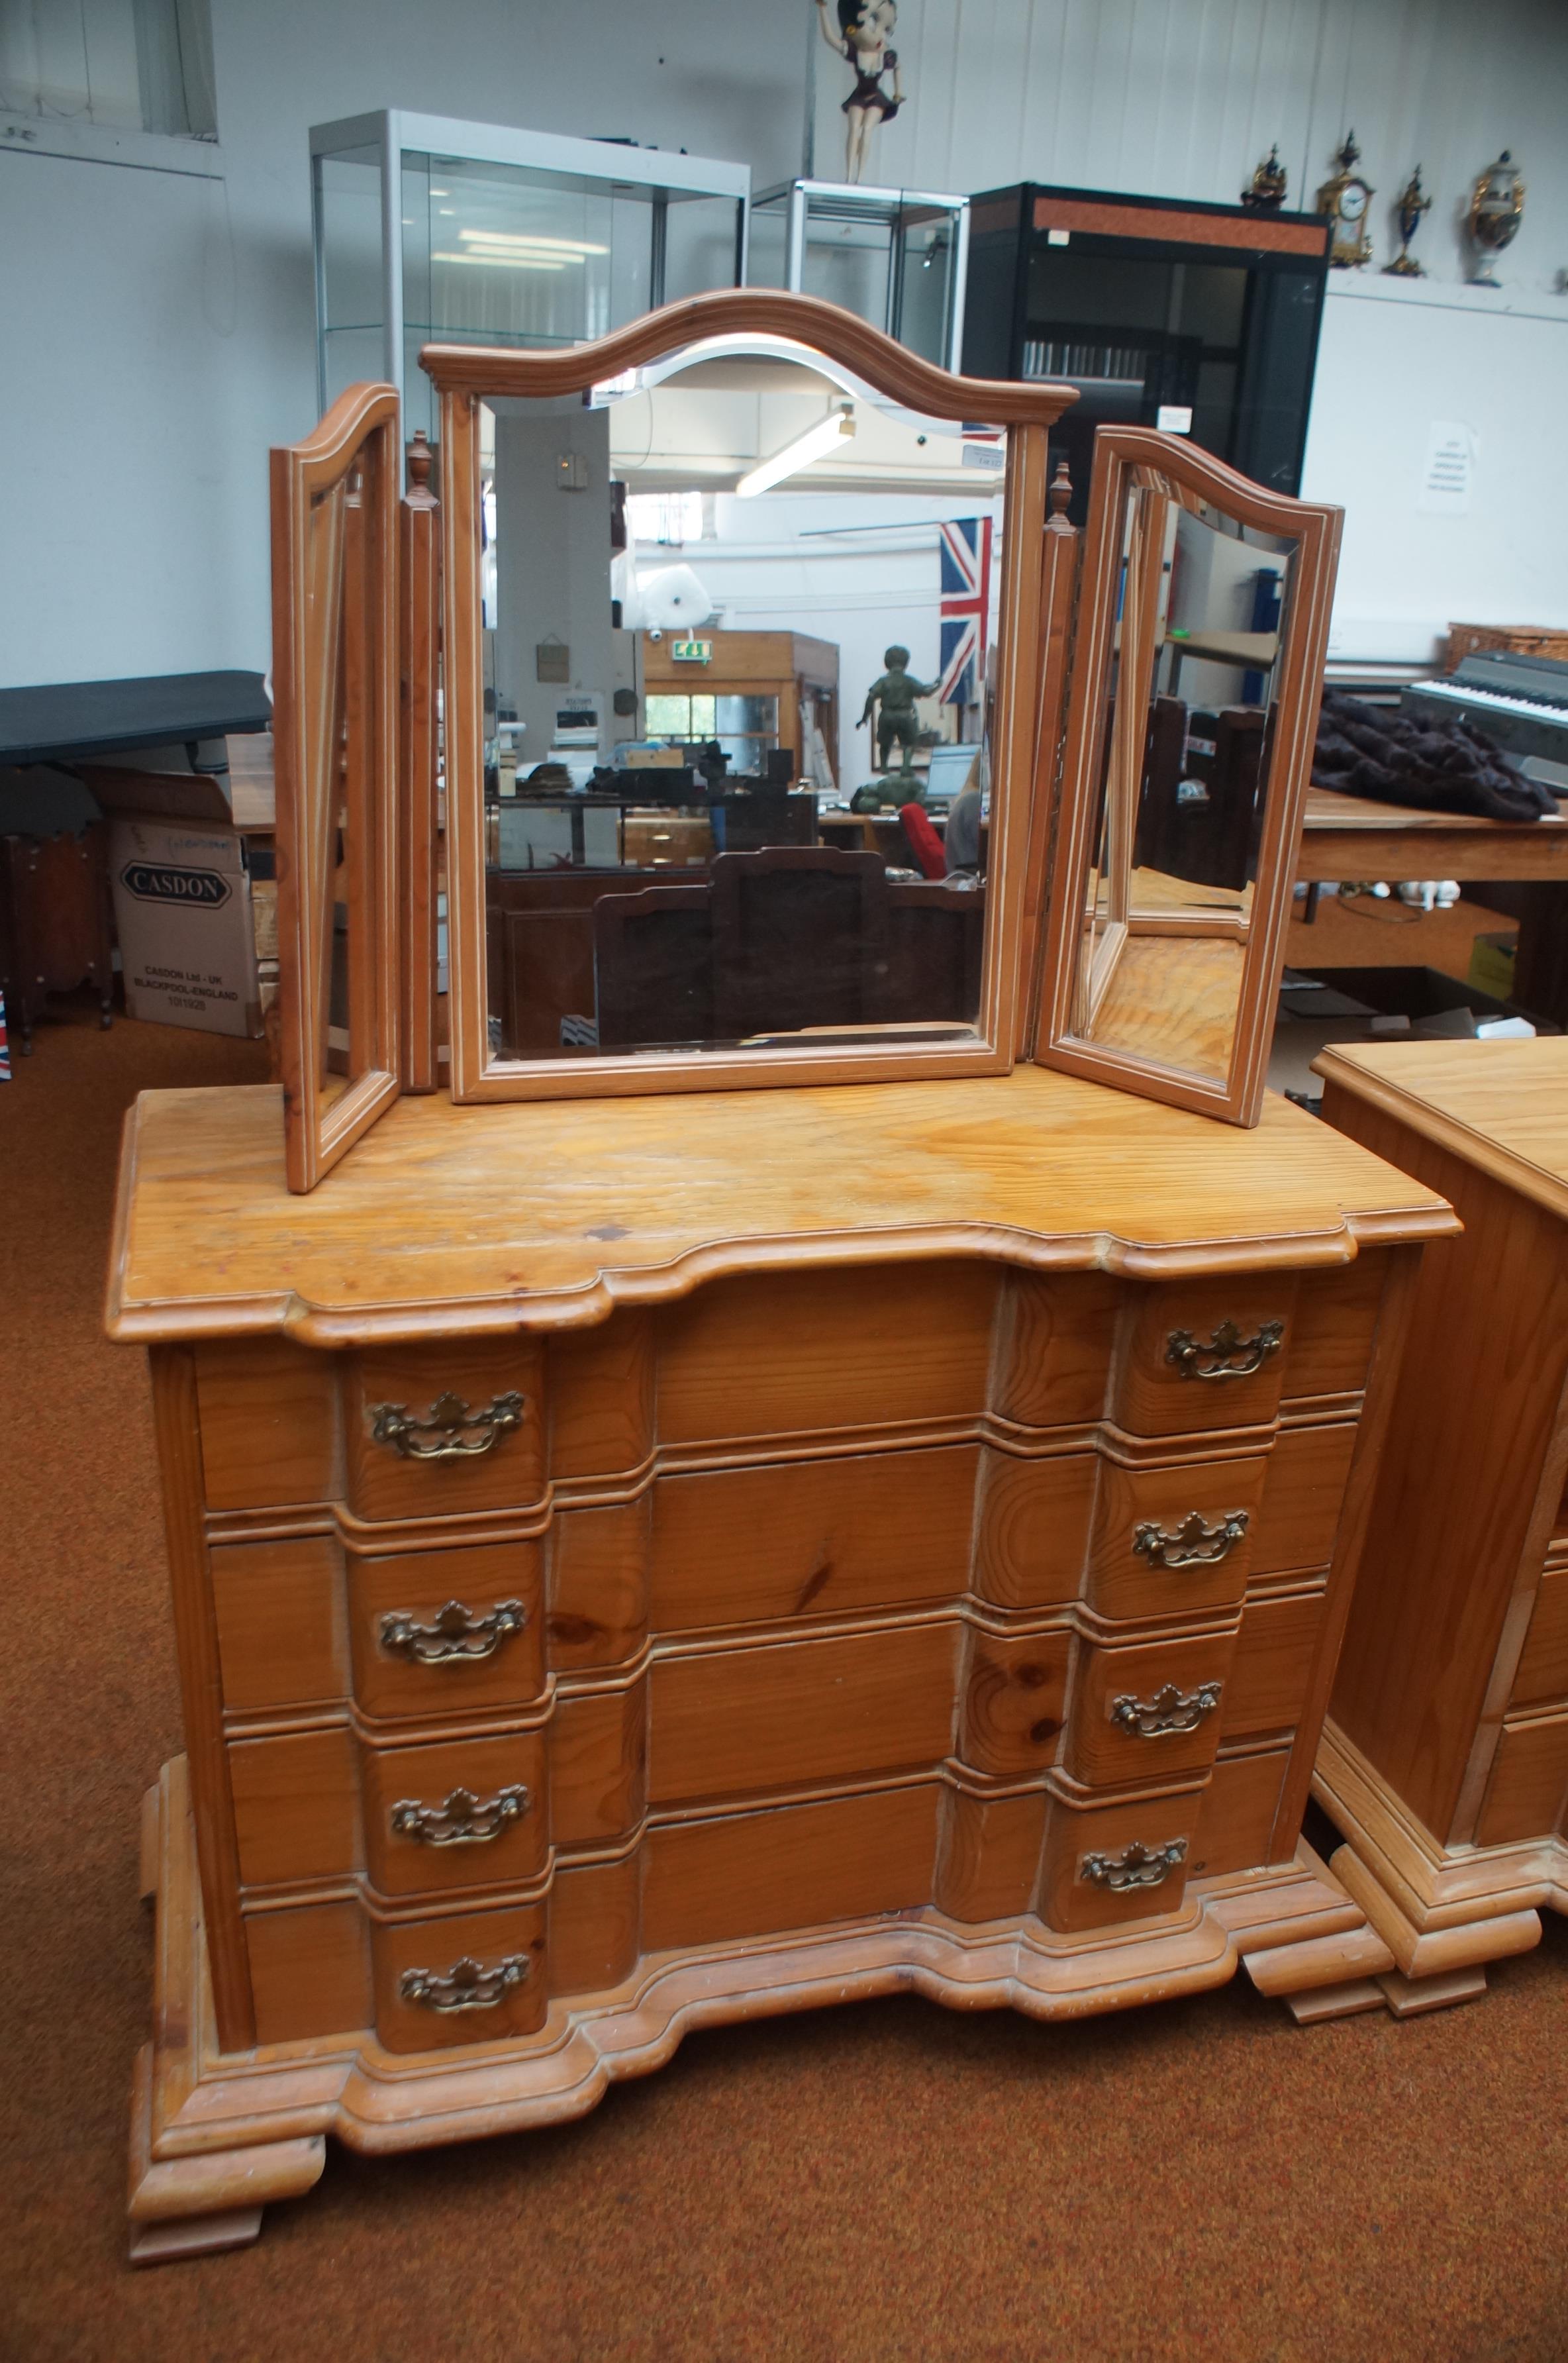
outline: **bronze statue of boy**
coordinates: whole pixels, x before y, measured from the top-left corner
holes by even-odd
[[[884,651],[885,672],[869,688],[858,727],[869,723],[874,706],[878,707],[877,734],[881,768],[888,769],[891,748],[896,740],[901,750],[901,767],[908,771],[914,749],[933,741],[936,734],[922,730],[916,710],[916,699],[933,694],[937,685],[922,683],[908,673],[910,652],[904,646],[892,645]]]

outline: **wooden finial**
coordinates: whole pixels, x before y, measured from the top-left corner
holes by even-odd
[[[436,454],[424,430],[416,430],[406,449],[406,466],[408,480],[407,498],[413,505],[423,508],[436,505],[431,482]]]
[[[1047,529],[1064,533],[1072,530],[1067,519],[1067,512],[1072,494],[1071,481],[1066,459],[1059,459],[1049,488]]]

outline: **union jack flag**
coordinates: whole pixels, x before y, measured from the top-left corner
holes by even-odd
[[[944,522],[939,526],[941,669],[938,694],[941,702],[972,705],[981,702],[988,627],[993,519],[970,518]]]

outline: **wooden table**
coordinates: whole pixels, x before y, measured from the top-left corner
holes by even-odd
[[[1402,808],[1309,787],[1297,877],[1311,885],[1324,881],[1432,879],[1527,882],[1512,997],[1522,1006],[1568,1025],[1568,799],[1561,800],[1559,819],[1522,824]],[[1316,897],[1309,894],[1307,918],[1315,915]]]

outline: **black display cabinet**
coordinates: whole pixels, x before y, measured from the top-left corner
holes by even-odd
[[[1101,424],[1164,425],[1182,432],[1258,483],[1291,495],[1298,491],[1328,263],[1331,226],[1324,216],[1023,184],[973,197],[963,358],[965,372],[984,377],[1067,381],[1081,398],[1052,431],[1052,449],[1066,458],[1074,483],[1073,517],[1085,515],[1093,431]]]

